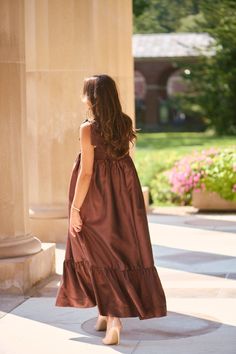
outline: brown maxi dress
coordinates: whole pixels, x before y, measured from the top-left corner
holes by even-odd
[[[167,315],[166,299],[161,282],[155,267],[144,200],[140,182],[134,163],[129,153],[117,159],[107,157],[103,143],[103,139],[99,132],[96,121],[90,121],[91,127],[91,143],[95,146],[93,172],[88,191],[81,207],[80,213],[83,224],[75,239],[68,230],[65,258],[63,264],[63,273],[57,293],[55,306],[85,308],[97,306],[100,315],[110,315],[118,317],[139,317],[140,320]],[[74,194],[77,177],[80,165],[81,152],[79,152],[73,166],[69,187],[69,213]]]

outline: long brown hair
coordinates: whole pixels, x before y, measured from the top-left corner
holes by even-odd
[[[128,115],[123,112],[120,101],[115,81],[109,76],[105,74],[94,75],[85,79],[83,88],[82,101],[88,101],[92,110],[92,114],[99,127],[100,134],[103,136],[105,149],[108,155],[115,158],[125,154],[129,149],[129,145],[130,141],[134,146],[133,140],[137,138],[136,129],[133,129],[132,120]]]

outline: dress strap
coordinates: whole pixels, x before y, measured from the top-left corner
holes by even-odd
[[[84,123],[87,121],[89,121],[88,118],[86,118],[81,122]]]
[[[83,123],[87,121],[91,123],[95,122],[95,120],[90,120],[87,118],[86,118],[81,122]]]

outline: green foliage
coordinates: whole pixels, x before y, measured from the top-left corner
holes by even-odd
[[[153,201],[153,194],[151,190],[151,184],[157,175],[159,175],[168,168],[170,168],[177,159],[177,155],[173,152],[169,154],[168,159],[163,159],[154,151],[150,151],[146,149],[142,149],[144,150],[138,152],[135,159],[135,163],[142,186],[148,186],[150,190],[150,203],[154,202]]]
[[[147,0],[133,0],[133,10],[134,16],[138,17],[139,16],[143,13],[146,8],[148,8],[149,5]]]
[[[206,190],[216,192],[223,198],[227,200],[231,200],[236,201],[236,155],[235,150],[225,149],[218,154],[214,157],[211,164],[205,167],[205,176],[202,180],[206,187]]]
[[[187,16],[196,14],[199,12],[198,7],[198,1],[196,0],[133,0],[134,24],[134,33],[160,33],[175,32],[181,24],[181,19]]]
[[[150,186],[150,193],[152,197],[153,204],[156,205],[171,205],[176,204],[178,205],[183,204],[180,197],[175,193],[172,192],[171,188],[166,171],[162,171],[161,173],[157,174],[156,175],[151,181]]]
[[[170,204],[182,204],[187,203],[171,191],[171,187],[165,174],[167,170],[171,169],[175,162],[179,160],[184,156],[190,154],[195,150],[200,151],[203,149],[207,149],[213,146],[218,147],[226,148],[234,144],[235,138],[225,137],[218,137],[207,132],[205,133],[138,133],[137,147],[136,149],[134,162],[142,185],[150,186],[150,203],[153,203],[157,205]],[[190,200],[190,195],[185,197]]]
[[[211,126],[215,128],[218,134],[236,134],[236,68],[235,64],[236,52],[236,2],[229,0],[221,1],[217,0],[212,3],[213,1],[205,0],[200,7],[206,21],[201,24],[201,30],[208,33],[214,38],[215,42],[211,48],[215,50],[215,55],[209,56],[202,56],[197,63],[190,65],[191,73],[187,78],[185,75],[185,80],[191,82],[192,91],[188,98],[201,107],[202,114],[209,120]]]
[[[179,26],[176,31],[179,32],[201,32],[201,27],[204,22],[205,24],[205,19],[202,13],[198,12],[200,13],[195,14],[191,14],[185,17],[181,18],[179,22]]]

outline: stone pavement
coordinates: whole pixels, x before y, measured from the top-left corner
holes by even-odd
[[[236,260],[235,256],[236,244],[236,216],[232,214],[216,213],[212,214],[202,213],[197,213],[196,209],[190,207],[170,208],[164,207],[149,211],[148,215],[149,225],[156,267],[160,276],[167,298],[168,316],[139,321],[139,318],[122,318],[123,328],[121,335],[120,345],[107,346],[102,344],[104,333],[93,330],[97,315],[97,307],[84,309],[72,308],[60,308],[54,306],[55,296],[61,273],[65,247],[63,244],[57,244],[57,274],[37,286],[26,296],[1,296],[0,343],[0,354],[62,354],[112,353],[116,352],[121,353],[150,354],[154,353],[165,354],[200,354],[204,353],[225,354],[236,354]]]

